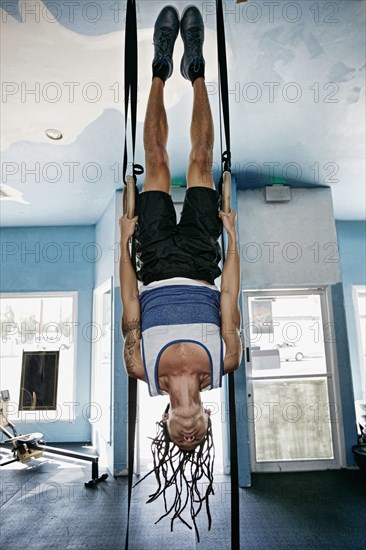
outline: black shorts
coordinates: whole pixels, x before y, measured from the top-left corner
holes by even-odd
[[[171,196],[165,192],[157,191],[146,191],[138,195],[136,213],[138,217],[138,222],[135,234],[136,241],[137,269],[138,278],[146,285],[154,281],[175,277],[184,277],[206,281],[213,285],[215,279],[220,276],[221,270],[218,266],[221,259],[221,250],[218,240],[222,232],[222,223],[218,215],[219,203],[219,194],[215,190],[204,187],[192,187],[187,190],[179,223],[177,224],[176,213]]]

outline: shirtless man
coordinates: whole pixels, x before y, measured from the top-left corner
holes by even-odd
[[[154,33],[155,56],[153,62],[153,76],[144,125],[144,141],[146,174],[142,192],[137,198],[136,217],[129,221],[124,215],[120,220],[121,238],[120,276],[123,307],[122,328],[125,341],[124,350],[125,367],[128,375],[148,383],[150,395],[170,394],[170,411],[163,414],[171,441],[184,451],[191,451],[204,439],[207,429],[209,412],[203,409],[200,393],[203,389],[220,387],[222,375],[234,371],[240,364],[242,352],[240,337],[240,312],[238,306],[240,283],[240,263],[237,244],[236,225],[236,212],[226,214],[219,210],[219,198],[211,172],[214,137],[213,121],[204,79],[205,62],[202,53],[204,30],[201,14],[193,5],[185,9],[180,22],[176,8],[167,5],[160,13],[155,24]],[[181,64],[181,74],[193,84],[193,109],[191,125],[191,148],[187,173],[187,190],[181,218],[178,224],[170,192],[171,179],[167,151],[168,126],[164,103],[164,87],[173,70],[172,54],[179,27],[184,44],[184,53]],[[221,259],[219,240],[223,224],[228,236],[227,256],[222,273],[220,291],[213,282],[222,272],[218,266]],[[136,233],[137,275],[131,261],[128,241]],[[144,285],[139,288],[138,280]]]

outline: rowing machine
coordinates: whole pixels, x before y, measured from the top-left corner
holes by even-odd
[[[43,454],[58,455],[79,460],[84,460],[92,463],[92,479],[84,484],[88,488],[94,488],[99,482],[104,481],[108,478],[108,474],[103,474],[99,476],[98,456],[75,452],[49,446],[43,439],[43,434],[37,432],[24,435],[18,433],[14,424],[10,422],[6,415],[7,409],[7,405],[10,400],[10,395],[8,390],[4,390],[0,392],[0,431],[8,438],[0,443],[2,445],[11,444],[13,458],[0,461],[0,466],[5,466],[11,463],[18,461],[23,464],[27,462],[31,459],[37,459],[42,458]]]

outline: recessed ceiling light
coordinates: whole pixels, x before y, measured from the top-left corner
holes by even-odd
[[[63,138],[63,136],[62,132],[56,129],[47,129],[45,132],[46,136],[51,139],[54,140],[59,140]]]

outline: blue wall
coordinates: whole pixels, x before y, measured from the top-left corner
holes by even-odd
[[[356,319],[352,291],[352,285],[366,285],[366,221],[337,221],[336,223],[342,272],[344,296],[351,364],[352,368],[353,385],[355,398],[357,400],[363,398],[362,391],[364,384],[359,355],[359,345],[357,338]]]
[[[43,431],[46,441],[90,441],[90,425],[82,409],[90,400],[91,343],[83,337],[83,328],[92,321],[92,298],[94,282],[95,256],[95,226],[68,226],[66,227],[39,227],[1,228],[2,263],[1,268],[1,292],[23,292],[78,291],[77,306],[77,349],[75,369],[75,390],[73,400],[81,404],[76,407],[76,418],[74,423],[67,421],[47,422],[40,425],[29,423],[25,425],[17,424],[18,432]]]

